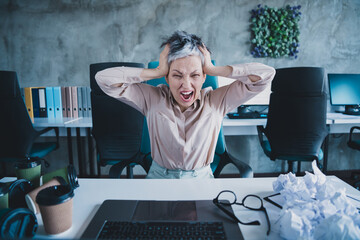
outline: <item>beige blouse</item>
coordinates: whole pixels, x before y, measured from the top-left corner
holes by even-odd
[[[160,85],[156,87],[144,83],[140,76],[142,69],[140,68],[118,67],[106,69],[97,73],[95,77],[100,88],[107,94],[133,107],[146,116],[149,132],[151,147],[151,156],[159,165],[169,169],[173,169],[192,170],[201,168],[208,165],[213,161],[218,135],[222,125],[223,117],[230,111],[231,111],[266,88],[266,85],[270,83],[275,74],[274,68],[258,63],[249,63],[247,64],[232,65],[233,71],[229,78],[237,79],[232,83],[214,90],[210,88],[202,89],[199,97],[190,108],[182,112],[173,98],[168,85]],[[247,76],[249,75],[256,75],[262,78],[258,82],[252,82]],[[123,83],[121,87],[114,87],[110,85]]]

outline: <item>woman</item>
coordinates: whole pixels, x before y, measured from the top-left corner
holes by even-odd
[[[145,69],[122,67],[109,68],[97,73],[95,77],[100,88],[107,94],[135,108],[146,116],[150,138],[153,163],[146,178],[214,178],[209,164],[213,161],[216,144],[223,118],[226,114],[263,90],[275,76],[275,70],[271,67],[259,63],[241,64],[230,66],[214,66],[211,61],[210,52],[199,37],[182,31],[177,31],[160,46],[165,46],[160,55],[159,67],[155,69]],[[207,74],[214,76],[221,76],[236,79],[232,84],[213,90],[209,88],[201,89]],[[165,77],[167,85],[152,86],[141,82],[161,77]]]

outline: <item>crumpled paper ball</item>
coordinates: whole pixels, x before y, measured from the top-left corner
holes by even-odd
[[[273,184],[273,188],[275,192],[279,192],[285,201],[277,224],[280,224],[280,236],[286,239],[360,239],[360,215],[357,209],[349,200],[345,193],[345,189],[335,189],[331,182],[327,181],[325,175],[320,171],[316,165],[316,161],[313,161],[312,166],[314,174],[307,172],[305,176],[296,178],[293,173],[281,174]]]

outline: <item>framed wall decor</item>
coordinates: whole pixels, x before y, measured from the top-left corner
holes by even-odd
[[[251,10],[251,54],[255,57],[270,57],[274,58],[283,57],[292,57],[296,59],[299,51],[299,37],[300,33],[298,23],[301,16],[301,11],[300,13],[301,5],[292,7],[288,5],[284,8],[271,8],[267,6],[262,6],[259,4],[255,9]]]

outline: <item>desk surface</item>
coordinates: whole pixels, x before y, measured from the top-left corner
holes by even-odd
[[[108,199],[147,200],[200,200],[213,199],[222,190],[228,189],[234,191],[237,195],[239,201],[248,194],[255,194],[264,197],[273,193],[272,188],[272,182],[277,178],[254,178],[250,179],[222,179],[184,180],[168,180],[126,179],[79,179],[80,187],[75,190],[73,217],[73,225],[68,231],[51,237],[56,238],[80,238],[82,234],[103,201]],[[234,211],[237,216],[244,221],[256,220],[260,220],[261,226],[251,226],[239,225],[245,239],[264,239],[266,236],[267,225],[264,213],[247,210],[239,206]],[[334,176],[327,177],[334,183],[338,189],[345,188],[347,193],[360,198],[360,192]],[[51,236],[45,235],[40,213],[37,217],[40,225],[37,234],[36,238],[47,238]],[[280,211],[270,204],[264,201],[264,204],[270,215]],[[275,239],[279,237],[276,231],[272,231],[271,236]],[[9,181],[10,178],[5,178],[0,181]]]
[[[59,119],[39,118],[33,118],[33,125],[36,127],[58,126],[59,127],[92,127],[92,117],[81,117],[79,118],[63,118]],[[267,120],[266,118],[252,119],[230,119],[225,115],[223,122],[223,126],[248,126],[265,125]],[[340,113],[327,113],[327,124],[355,123],[360,123],[360,116],[352,115],[347,115]]]
[[[76,118],[70,118],[67,117],[58,119],[44,118],[33,118],[32,120],[34,128],[35,127],[66,127],[64,128],[71,127],[92,127],[92,119],[91,117],[87,117],[83,118],[84,117]]]
[[[266,118],[258,119],[229,119],[226,115],[223,120],[224,135],[257,135],[256,126],[261,125],[265,126],[267,120]],[[92,117],[82,117],[80,118],[63,118],[59,120],[44,118],[33,118],[33,126],[39,128],[48,127],[73,128],[92,128]],[[348,133],[350,128],[354,125],[360,125],[360,116],[347,115],[340,113],[327,113],[327,123],[330,127],[330,133]]]

